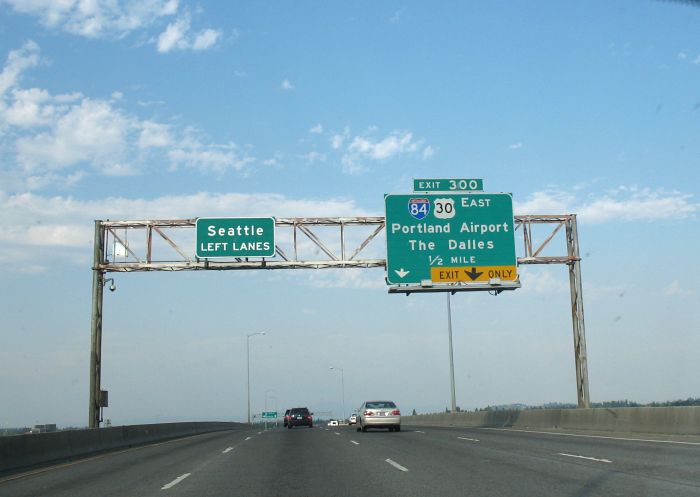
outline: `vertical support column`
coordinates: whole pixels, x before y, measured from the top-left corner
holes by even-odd
[[[104,230],[100,220],[95,220],[94,247],[93,270],[92,303],[91,332],[90,376],[89,409],[89,428],[99,428],[100,418],[101,365],[102,318],[104,279],[104,272],[98,266],[104,262],[105,257],[104,242]]]
[[[585,329],[580,262],[576,215],[571,215],[566,224],[567,252],[571,260],[568,262],[570,285],[575,360],[578,408],[589,408],[590,404]]]
[[[454,368],[453,351],[452,330],[451,307],[451,296],[450,292],[445,292],[447,299],[447,309],[448,331],[449,355],[450,382],[451,396],[451,411],[452,413],[456,412],[456,398],[455,387]]]

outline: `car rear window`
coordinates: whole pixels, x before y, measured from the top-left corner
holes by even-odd
[[[295,408],[291,410],[291,414],[297,414],[308,415],[309,413],[308,408]]]
[[[366,405],[367,408],[372,408],[376,409],[385,408],[396,408],[396,406],[394,402],[388,401],[375,401],[373,402],[367,402]]]

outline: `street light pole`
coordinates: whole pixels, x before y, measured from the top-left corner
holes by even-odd
[[[253,333],[247,335],[246,351],[247,363],[247,422],[249,426],[251,423],[251,413],[250,380],[250,337],[257,335],[265,335],[265,331],[261,332]]]
[[[341,391],[342,399],[343,419],[343,423],[345,420],[345,411],[344,390],[344,368],[330,367],[331,371],[335,369],[340,370],[341,374]]]

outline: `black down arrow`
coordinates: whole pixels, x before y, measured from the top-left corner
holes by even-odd
[[[466,274],[470,277],[472,281],[476,280],[477,278],[483,274],[483,272],[477,272],[476,268],[474,267],[472,267],[470,271],[465,271]]]

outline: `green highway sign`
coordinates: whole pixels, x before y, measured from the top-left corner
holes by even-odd
[[[276,419],[277,417],[277,412],[264,412],[266,411],[262,412],[262,418],[265,419],[271,419],[269,418]]]
[[[483,179],[414,179],[414,192],[440,192],[463,191],[483,191]]]
[[[196,223],[196,257],[201,258],[244,257],[272,257],[275,253],[275,221],[273,217],[257,218],[197,218]]]
[[[512,195],[504,193],[489,194],[485,193],[438,194],[416,193],[410,195],[402,194],[385,194],[387,258],[387,283],[391,285],[401,284],[418,285],[427,283],[488,282],[494,279],[505,281],[514,281],[518,278],[515,245]]]

